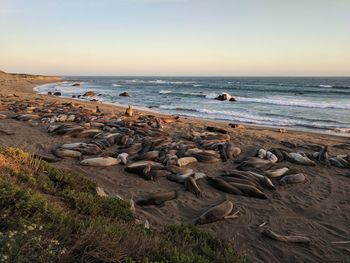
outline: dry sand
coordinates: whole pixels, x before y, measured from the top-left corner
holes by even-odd
[[[190,223],[207,209],[226,199],[232,200],[242,216],[236,220],[226,220],[202,226],[201,227],[223,238],[234,240],[237,249],[245,249],[251,262],[344,262],[350,259],[350,244],[334,244],[333,241],[350,241],[350,182],[350,169],[326,168],[318,164],[314,167],[301,166],[286,162],[278,163],[276,167],[292,167],[307,174],[307,181],[302,184],[282,186],[277,185],[277,191],[266,191],[267,200],[263,200],[223,193],[209,186],[205,180],[198,182],[204,193],[203,197],[197,198],[191,193],[185,191],[183,186],[163,178],[156,181],[147,181],[136,175],[125,173],[121,165],[105,168],[94,168],[80,166],[77,160],[67,158],[54,165],[76,170],[91,178],[111,196],[119,195],[126,199],[135,198],[145,193],[173,189],[177,189],[180,194],[177,199],[167,202],[162,206],[137,207],[137,216],[142,220],[148,219],[152,228],[160,228],[163,224],[180,223]],[[204,131],[207,125],[224,128],[228,130],[234,144],[240,146],[243,153],[252,146],[258,146],[267,149],[271,147],[282,147],[279,141],[284,140],[295,143],[312,143],[329,145],[329,151],[332,156],[338,154],[349,154],[349,150],[342,150],[331,146],[349,141],[347,138],[302,132],[279,133],[276,129],[271,129],[248,127],[244,129],[230,129],[226,123],[181,118],[180,122],[166,125],[164,129],[175,138],[179,138],[189,130]],[[35,153],[49,154],[51,150],[65,142],[76,142],[82,139],[53,136],[47,133],[44,124],[34,127],[28,122],[21,122],[10,119],[0,120],[0,129],[15,132],[14,136],[0,133],[0,145],[17,147]],[[29,100],[62,101],[72,100],[51,96],[35,94],[32,90],[34,86],[49,82],[55,82],[59,79],[52,77],[34,77],[23,75],[9,75],[0,73],[0,102]],[[276,241],[262,236],[259,225],[265,222],[274,231],[281,234],[299,234],[311,238],[312,242],[310,246]],[[232,161],[209,164],[202,163],[189,166],[212,176],[220,175],[220,170],[229,170],[238,166]],[[125,109],[84,101],[85,106],[95,108],[96,104],[106,113],[122,114]],[[14,115],[5,106],[0,104],[0,113]],[[6,97],[14,93],[19,97]]]

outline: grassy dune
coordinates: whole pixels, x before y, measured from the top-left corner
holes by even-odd
[[[76,173],[69,171],[62,171],[18,149],[0,147],[0,262],[174,262],[246,262],[245,255],[235,252],[231,243],[221,240],[193,226],[183,225],[172,225],[165,227],[163,231],[147,230],[141,225],[137,225],[128,203],[116,198],[98,196],[95,183]]]

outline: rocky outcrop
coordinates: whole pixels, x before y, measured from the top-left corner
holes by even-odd
[[[231,101],[236,101],[235,97],[234,97],[229,94],[225,92],[223,93],[214,99],[222,101],[228,100]]]
[[[96,93],[92,91],[89,91],[85,93],[84,94],[83,96],[87,97],[91,97],[96,96]]]
[[[121,96],[127,97],[130,95],[126,92],[123,92],[118,95]]]

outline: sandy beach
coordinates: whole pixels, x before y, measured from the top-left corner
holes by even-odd
[[[200,226],[221,238],[233,240],[237,249],[245,250],[251,262],[344,262],[350,258],[350,244],[342,241],[350,241],[350,170],[333,167],[325,167],[319,163],[314,166],[304,166],[285,161],[276,163],[273,168],[288,167],[306,175],[305,183],[280,185],[277,179],[271,179],[277,189],[275,191],[265,190],[266,200],[244,196],[228,194],[213,188],[203,179],[198,180],[198,185],[203,193],[202,197],[197,197],[192,193],[186,191],[183,185],[161,177],[154,181],[148,181],[138,175],[125,172],[125,166],[120,164],[115,166],[99,168],[79,165],[79,160],[71,158],[64,158],[53,164],[63,168],[67,168],[78,171],[94,181],[110,196],[119,196],[127,200],[131,199],[135,200],[146,193],[161,191],[177,190],[179,194],[177,198],[167,202],[161,206],[136,206],[136,216],[143,221],[148,220],[152,228],[158,229],[167,224],[193,223],[196,218],[211,207],[225,200],[231,200],[241,215],[235,220],[224,220]],[[124,118],[125,108],[102,104],[97,102],[80,101],[51,95],[38,95],[32,89],[41,84],[60,81],[60,77],[51,77],[24,75],[12,75],[0,72],[0,113],[8,117],[0,120],[0,131],[0,145],[16,147],[37,154],[54,157],[50,152],[64,143],[87,142],[90,138],[75,138],[47,133],[48,124],[34,121],[17,121],[10,117],[30,112],[36,107],[42,107],[46,103],[57,105],[68,103],[94,111],[97,105],[106,119]],[[349,138],[337,136],[296,131],[279,132],[277,128],[254,127],[245,125],[245,128],[231,128],[227,122],[218,122],[180,117],[176,122],[162,124],[161,132],[169,135],[173,142],[191,143],[189,134],[206,132],[208,126],[224,129],[230,137],[229,141],[241,149],[241,157],[254,148],[282,148],[292,151],[301,151],[311,154],[315,152],[304,145],[327,145],[330,157],[349,154],[350,149]],[[212,163],[199,162],[185,166],[214,178],[239,166],[234,159],[224,162],[220,161]],[[292,234],[304,236],[312,239],[309,245],[282,242],[265,237],[261,233],[266,226],[275,232],[284,235]],[[135,110],[133,117],[125,120],[134,122],[140,117],[152,114],[159,118],[174,118],[163,114],[149,113]],[[115,145],[103,151],[102,155],[107,156],[117,150],[119,146]],[[289,142],[298,148],[288,148],[281,141]],[[11,107],[22,104],[35,107],[29,110],[25,107]],[[333,147],[338,145],[346,145],[342,147]]]

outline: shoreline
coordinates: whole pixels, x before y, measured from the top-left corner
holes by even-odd
[[[277,126],[258,124],[253,124],[241,122],[235,122],[235,124],[241,124],[249,128],[259,130],[264,130],[266,129],[274,131],[281,129],[287,130],[287,132],[298,133],[307,133],[317,135],[324,135],[328,136],[346,138],[350,138],[350,133],[348,132],[343,133],[334,131],[327,129],[316,129],[310,128],[283,126]],[[155,114],[163,116],[179,116],[186,119],[213,123],[213,126],[215,123],[226,124],[233,123],[233,121],[216,119],[201,117],[197,117],[174,113],[174,114],[160,112],[158,107],[150,108],[143,106],[137,106],[131,105],[135,110],[146,113]],[[97,103],[114,107],[119,110],[125,110],[128,106],[128,104],[124,104],[109,102],[104,101],[92,102],[87,98],[79,99],[81,98],[73,98],[66,96],[57,96],[55,97],[60,98],[87,103]],[[84,82],[84,80],[74,79],[76,80],[68,80],[61,77],[63,81],[55,82],[51,82],[40,85],[33,87],[33,93],[42,95],[52,97],[52,95],[48,95],[44,93],[40,93],[37,89],[48,84],[56,84],[68,82],[69,83],[80,82]]]
[[[135,216],[143,222],[148,221],[152,229],[160,230],[165,226],[171,224],[192,224],[195,219],[212,207],[226,200],[231,201],[240,213],[240,217],[234,220],[224,220],[198,227],[223,239],[234,240],[235,249],[245,251],[252,262],[281,262],[281,258],[286,262],[304,261],[309,262],[338,262],[349,256],[345,245],[329,243],[333,241],[348,240],[345,233],[349,233],[350,205],[348,201],[350,192],[349,170],[335,167],[327,168],[318,163],[314,166],[304,166],[285,161],[276,163],[273,169],[286,167],[292,170],[306,175],[306,182],[293,185],[280,185],[279,179],[271,178],[277,190],[263,189],[266,199],[260,199],[242,195],[233,195],[214,188],[204,178],[198,180],[198,186],[202,192],[202,196],[198,197],[186,190],[185,186],[161,176],[155,180],[146,180],[142,176],[126,172],[125,165],[120,164],[108,167],[96,167],[82,166],[78,158],[63,158],[52,164],[56,167],[78,172],[96,183],[110,197],[121,197],[125,200],[136,200],[146,194],[174,190],[178,192],[178,198],[166,202],[163,206],[135,206]],[[0,133],[0,147],[16,147],[33,154],[55,158],[52,151],[67,143],[89,143],[95,139],[73,136],[55,135],[47,131],[49,124],[38,121],[20,121],[10,118],[18,114],[34,111],[36,106],[39,110],[38,114],[60,114],[60,110],[66,107],[68,112],[72,109],[92,110],[98,105],[104,116],[95,115],[93,111],[90,116],[100,117],[97,121],[103,123],[109,120],[131,123],[147,118],[147,114],[166,117],[170,115],[139,111],[135,111],[132,119],[124,116],[125,108],[99,103],[38,94],[33,91],[34,86],[57,80],[55,79],[37,80],[9,79],[5,80],[0,77],[0,113],[7,117],[0,120],[0,130],[9,133]],[[349,150],[334,146],[350,142],[345,137],[294,131],[283,133],[263,127],[229,128],[227,123],[190,118],[181,118],[173,123],[164,123],[162,128],[155,129],[178,145],[190,145],[196,143],[191,136],[192,132],[203,133],[207,131],[207,127],[212,126],[226,130],[232,144],[240,148],[242,152],[239,157],[248,155],[252,148],[257,149],[286,148],[281,142],[286,141],[297,146],[290,151],[300,151],[311,154],[315,151],[302,146],[327,145],[330,157],[347,154]],[[190,164],[185,167],[199,173],[203,173],[209,177],[219,177],[225,172],[237,169],[236,158],[225,162],[221,160],[211,163],[200,162]],[[262,223],[280,234],[295,233],[312,238],[313,243],[309,246],[274,241],[262,236]],[[91,157],[109,156],[126,146],[116,144]],[[85,131],[91,127],[91,121],[57,122],[52,125],[72,125],[84,126]],[[159,139],[157,134],[142,138],[141,133],[133,136],[138,144],[141,139],[150,140]],[[131,156],[130,163],[136,161]],[[90,157],[84,154],[83,159]]]

